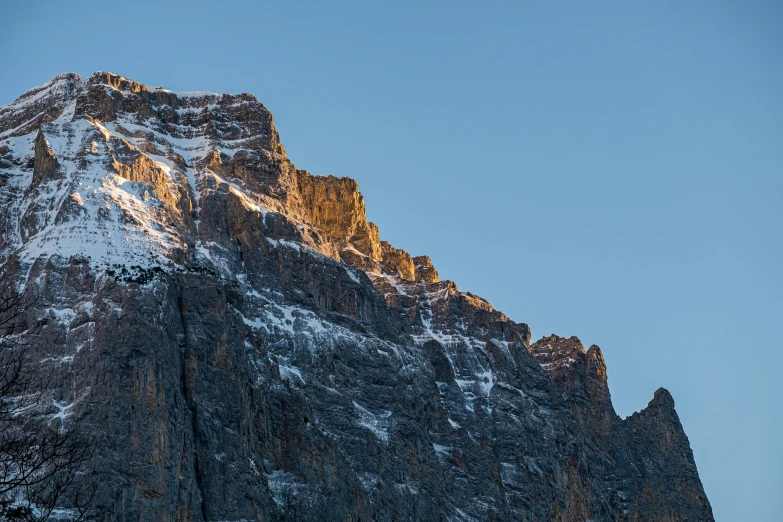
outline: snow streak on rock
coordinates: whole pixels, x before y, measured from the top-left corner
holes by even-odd
[[[595,346],[585,351],[577,339],[547,338],[531,345],[528,325],[514,322],[484,300],[440,278],[429,257],[412,255],[381,240],[378,228],[367,220],[364,201],[352,179],[314,176],[293,166],[282,146],[271,113],[254,96],[171,91],[100,71],[87,78],[64,73],[0,110],[0,270],[36,301],[28,319],[41,327],[34,355],[52,370],[50,419],[63,426],[84,412],[102,438],[98,501],[125,520],[589,520],[671,520],[685,512],[693,520],[712,520],[672,398],[662,389],[645,410],[627,420],[618,419],[611,405],[602,353]]]

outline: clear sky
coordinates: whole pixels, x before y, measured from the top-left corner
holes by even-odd
[[[625,416],[645,406],[660,385],[671,390],[718,522],[779,522],[783,517],[783,273],[783,1],[528,2],[170,2],[137,0],[133,2],[7,2],[0,27],[0,105],[61,72],[111,71],[145,83],[174,89],[253,93],[271,109],[293,163],[314,173],[355,177],[384,239],[414,255],[430,254],[442,277],[456,281],[460,289],[480,294],[513,319],[530,324],[535,339],[546,334],[578,335],[586,345],[599,344],[607,358],[610,387],[618,414]]]

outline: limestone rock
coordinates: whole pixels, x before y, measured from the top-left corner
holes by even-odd
[[[35,188],[45,181],[53,180],[57,177],[60,166],[57,159],[43,133],[39,131],[35,140],[34,157],[33,176],[31,188]]]
[[[593,345],[586,352],[578,337],[563,338],[555,335],[543,338],[530,346],[531,353],[549,373],[562,395],[572,406],[572,413],[584,429],[604,434],[609,430],[613,422],[619,420],[613,408],[607,382],[606,366],[600,347]]]
[[[577,338],[548,337],[532,344],[529,326],[511,320],[485,300],[439,277],[429,257],[413,256],[381,240],[377,226],[366,220],[365,203],[353,179],[314,176],[295,167],[285,153],[270,112],[254,96],[172,91],[146,85],[103,71],[86,78],[65,73],[0,109],[0,276],[21,284],[34,304],[28,311],[27,322],[41,326],[29,349],[48,371],[48,396],[99,438],[94,470],[101,484],[94,501],[119,521],[338,520],[712,521],[712,514],[670,394],[660,390],[647,408],[623,421],[614,413],[607,385],[606,365],[598,346],[585,350]]]
[[[429,256],[418,256],[413,258],[413,262],[418,279],[419,279],[428,283],[436,283],[440,281],[437,271],[433,265]]]

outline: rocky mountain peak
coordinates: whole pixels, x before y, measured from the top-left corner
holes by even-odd
[[[580,340],[574,336],[567,338],[552,335],[541,339],[530,346],[530,352],[550,375],[559,391],[572,403],[575,415],[585,428],[601,433],[606,433],[617,419],[612,403],[608,387],[606,365],[600,348],[594,344],[586,351]]]
[[[132,93],[146,92],[148,90],[147,86],[135,81],[107,71],[96,71],[86,79],[87,86],[100,86],[104,85],[116,90]]]
[[[597,345],[586,350],[578,338],[547,337],[531,345],[528,325],[511,320],[484,299],[441,279],[429,256],[413,256],[381,239],[378,227],[367,220],[364,200],[352,178],[313,175],[296,167],[286,155],[269,110],[253,96],[175,91],[145,85],[112,73],[98,72],[85,79],[68,73],[31,90],[0,110],[0,275],[18,283],[32,301],[28,322],[43,325],[30,348],[52,373],[46,391],[53,403],[80,415],[101,439],[94,472],[102,479],[96,502],[125,520],[624,520],[713,520],[669,392],[660,390],[647,408],[623,421],[613,412],[604,358]]]
[[[654,393],[654,397],[650,404],[651,405],[660,405],[674,409],[674,400],[669,391],[664,388],[660,388]]]

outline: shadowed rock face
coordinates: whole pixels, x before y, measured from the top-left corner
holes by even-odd
[[[0,109],[0,257],[3,275],[21,283],[30,297],[39,296],[27,319],[42,326],[32,348],[51,371],[49,395],[101,439],[94,466],[101,482],[96,502],[124,521],[353,520],[710,521],[712,514],[670,394],[660,389],[648,407],[624,420],[615,415],[607,385],[606,366],[598,346],[585,350],[577,338],[547,337],[531,345],[528,325],[513,322],[480,297],[459,291],[452,281],[441,281],[428,256],[414,257],[380,239],[378,228],[366,220],[364,202],[353,179],[315,176],[296,168],[286,155],[269,112],[254,96],[171,92],[105,72],[86,78],[63,74]]]
[[[615,421],[619,421],[612,405],[608,388],[606,367],[600,347],[593,345],[586,351],[578,338],[572,337],[567,339],[552,335],[543,338],[530,346],[530,351],[543,368],[550,374],[558,390],[569,404],[574,418],[579,422],[583,429],[601,435],[606,434]]]

